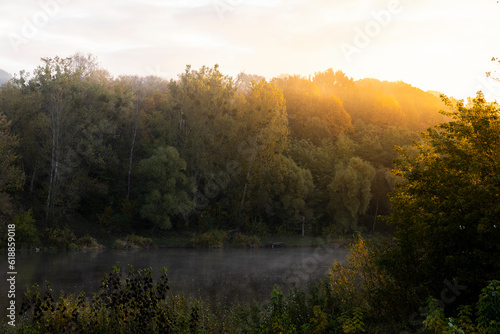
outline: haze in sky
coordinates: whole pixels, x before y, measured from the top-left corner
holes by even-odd
[[[487,98],[500,100],[500,85],[487,80],[484,73],[495,69],[491,57],[500,57],[500,4],[495,0],[460,1],[454,0],[435,1],[427,0],[176,0],[116,0],[109,1],[85,0],[18,0],[0,3],[0,33],[0,68],[12,74],[24,70],[30,71],[40,64],[40,57],[69,56],[76,52],[91,53],[99,59],[102,67],[114,74],[156,75],[167,78],[174,78],[190,63],[194,68],[219,64],[223,73],[234,75],[240,72],[263,75],[269,78],[285,73],[307,75],[330,68],[339,69],[355,79],[370,77],[393,81],[402,80],[424,90],[435,90],[460,98],[474,95],[477,90],[483,90]]]

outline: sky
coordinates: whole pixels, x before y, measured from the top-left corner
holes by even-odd
[[[500,100],[500,83],[487,79],[484,72],[500,69],[500,65],[491,61],[492,57],[500,57],[500,3],[494,0],[222,0],[18,0],[0,2],[0,68],[12,74],[22,70],[31,71],[41,64],[40,57],[65,57],[79,52],[96,56],[102,67],[114,75],[156,75],[169,79],[184,71],[188,63],[194,68],[219,64],[222,73],[234,76],[241,72],[262,75],[269,79],[282,74],[308,75],[331,68],[342,71],[354,79],[367,78],[394,81],[401,80],[424,90],[436,90],[457,98],[474,97],[476,90],[482,90],[488,100]]]

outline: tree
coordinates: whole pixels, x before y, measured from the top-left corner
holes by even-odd
[[[143,131],[148,118],[150,118],[160,106],[157,104],[163,104],[164,96],[168,94],[167,82],[157,77],[151,76],[144,78],[133,76],[125,76],[120,78],[120,82],[125,88],[125,92],[130,94],[124,102],[131,102],[122,108],[121,122],[122,129],[129,138],[129,152],[127,172],[127,185],[126,200],[129,200],[132,184],[132,173],[134,157],[137,153],[138,134]],[[154,122],[150,122],[149,126],[151,130],[160,127],[165,122],[158,122],[157,117]]]
[[[354,230],[357,226],[358,217],[366,212],[372,197],[371,190],[371,183],[375,173],[375,169],[367,162],[358,157],[351,157],[348,162],[340,161],[335,167],[335,177],[329,186],[330,194],[330,208],[333,213],[333,216],[337,225],[343,233]]]
[[[287,155],[300,167],[310,172],[313,180],[314,188],[308,196],[307,206],[312,212],[312,217],[306,217],[310,225],[315,233],[321,233],[323,228],[330,225],[332,219],[329,215],[328,205],[330,201],[330,192],[327,187],[333,180],[335,173],[334,167],[336,162],[335,155],[334,145],[331,140],[323,142],[321,146],[317,146],[308,141],[304,140],[297,141],[292,138],[290,147],[287,151]]]
[[[11,134],[10,129],[11,124],[4,115],[0,114],[0,223],[14,212],[13,211],[11,203],[10,194],[21,189],[24,181],[24,175],[19,165],[19,157],[16,151],[18,144],[17,137]]]
[[[281,166],[285,161],[280,157],[288,145],[288,127],[285,101],[282,93],[275,84],[263,81],[252,83],[250,89],[240,107],[237,119],[240,125],[238,130],[241,142],[238,148],[240,155],[240,165],[243,171],[241,184],[243,185],[240,207],[240,214],[242,213],[247,197],[247,191],[251,192],[249,198],[255,201],[258,191],[268,191],[270,184],[269,179],[270,171]],[[248,207],[253,207],[251,202]]]
[[[419,289],[424,296],[427,291],[438,292],[444,279],[457,278],[469,288],[463,293],[474,297],[488,280],[498,278],[500,274],[500,243],[500,155],[500,109],[497,103],[487,103],[480,91],[466,106],[461,100],[454,105],[444,96],[443,101],[451,108],[452,112],[441,112],[452,119],[424,132],[421,142],[415,144],[417,155],[399,149],[400,157],[393,172],[405,180],[397,186],[397,191],[390,197],[394,208],[386,220],[396,226],[396,242],[393,249],[387,253],[389,260],[386,264],[401,283]]]
[[[44,201],[43,210],[40,205],[35,208],[35,213],[43,212],[48,225],[63,221],[67,213],[76,211],[82,198],[86,197],[89,202],[106,194],[108,188],[99,180],[108,163],[116,156],[109,143],[114,131],[110,122],[118,108],[114,96],[112,83],[107,72],[98,69],[95,59],[78,55],[68,58],[42,59],[43,65],[38,67],[31,75],[23,71],[0,91],[0,102],[13,122],[13,130],[18,134],[22,134],[21,150],[26,173],[31,176],[30,185],[30,192],[37,203]]]
[[[299,167],[291,158],[281,155],[282,163],[267,172],[267,178],[268,186],[259,188],[254,190],[255,196],[252,201],[254,211],[261,212],[263,220],[267,221],[270,227],[284,231],[299,231],[302,223],[306,220],[309,221],[313,216],[312,208],[309,205],[309,198],[313,191],[314,187],[312,176],[309,170]]]
[[[235,91],[234,83],[230,77],[222,75],[217,64],[213,68],[203,67],[199,70],[191,70],[190,66],[180,75],[178,80],[170,85],[172,104],[172,113],[177,119],[175,130],[178,135],[175,145],[188,164],[187,171],[196,180],[196,184],[202,186],[204,182],[210,178],[210,174],[221,169],[221,162],[225,163],[235,152],[234,145],[230,145],[234,134],[234,108],[233,104]]]
[[[247,74],[243,72],[240,72],[236,78],[235,84],[237,92],[239,93],[246,94],[250,89],[252,82],[256,82],[257,83],[265,79],[264,77],[259,75],[253,74]]]
[[[285,79],[274,79],[278,87],[282,89],[286,102],[288,119],[291,132],[291,135],[298,139],[305,139],[309,140],[316,145],[320,145],[322,140],[335,138],[351,129],[351,119],[345,110],[340,99],[332,94],[324,96],[320,95],[319,91],[315,84],[309,80],[298,76],[292,76]]]
[[[152,156],[141,161],[139,165],[139,170],[146,182],[144,189],[144,204],[140,210],[141,216],[149,220],[153,223],[153,229],[158,228],[164,230],[172,229],[173,223],[173,217],[180,214],[180,204],[189,205],[191,202],[187,193],[192,190],[193,184],[192,179],[187,177],[185,173],[186,167],[186,162],[180,158],[178,151],[174,147],[168,146],[159,146],[154,151]]]

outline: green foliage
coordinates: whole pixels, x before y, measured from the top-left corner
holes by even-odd
[[[254,235],[247,237],[247,245],[253,248],[258,248],[260,245],[260,238]]]
[[[68,248],[70,244],[75,242],[76,238],[74,234],[70,229],[71,228],[67,227],[58,227],[51,229],[45,229],[45,230],[42,236],[44,241],[49,247],[53,247],[59,249],[64,249]]]
[[[120,239],[116,239],[114,243],[113,244],[113,248],[118,249],[122,249],[145,248],[154,248],[157,246],[156,245],[151,238],[148,238],[139,236],[132,234],[133,235],[128,235],[124,240]]]
[[[113,127],[109,122],[114,115],[115,97],[110,76],[98,68],[96,59],[76,54],[69,58],[42,58],[43,64],[30,73],[24,71],[9,84],[6,90],[2,89],[0,93],[0,103],[7,116],[16,124],[14,128],[17,134],[24,134],[20,144],[20,150],[23,157],[25,171],[30,183],[29,192],[25,197],[44,203],[42,213],[48,226],[56,226],[63,223],[69,214],[77,210],[82,200],[86,203],[92,202],[99,198],[106,198],[107,189],[102,177],[106,168],[116,156],[107,143],[113,136]]]
[[[162,331],[169,327],[168,316],[168,310],[161,307],[168,289],[168,281],[165,270],[157,282],[153,281],[151,269],[134,271],[131,266],[124,282],[122,278],[120,268],[116,268],[104,278],[100,292],[89,301],[82,293],[78,297],[62,295],[58,301],[54,301],[49,285],[43,296],[36,287],[27,291],[25,300],[21,308],[21,314],[31,311],[29,315],[32,320],[27,326],[32,326],[35,330],[59,333],[68,331],[72,332],[79,329],[86,333],[107,332],[136,333],[149,333]]]
[[[500,333],[500,281],[494,280],[489,282],[489,283],[486,287],[482,289],[477,306],[478,325],[478,329],[485,333],[494,334]]]
[[[293,323],[283,295],[279,286],[280,285],[275,285],[272,290],[270,303],[266,308],[264,312],[261,327],[264,333],[292,333],[297,330]]]
[[[340,161],[335,168],[336,172],[333,180],[329,187],[331,199],[330,206],[336,221],[340,225],[344,232],[356,230],[358,217],[366,212],[372,196],[371,191],[371,183],[375,173],[374,168],[368,163],[357,157],[353,157],[346,162]]]
[[[76,240],[75,244],[79,247],[83,249],[100,249],[104,248],[104,246],[98,243],[96,239],[88,235],[86,235]]]
[[[23,213],[14,216],[13,223],[15,225],[16,239],[20,244],[24,244],[28,247],[34,247],[40,245],[40,241],[38,236],[38,232],[35,225],[35,218],[34,220],[32,209],[30,209]]]
[[[423,323],[427,329],[434,333],[448,333],[452,334],[456,333],[471,334],[479,333],[492,334],[500,333],[500,281],[491,281],[487,286],[482,289],[479,299],[476,305],[477,313],[476,322],[474,319],[471,305],[461,305],[458,309],[458,317],[454,318],[450,317],[446,318],[444,314],[444,310],[435,298],[429,297],[426,304],[424,315],[426,317]]]
[[[409,145],[419,131],[441,119],[436,110],[442,105],[434,94],[426,93],[406,84],[382,82],[373,79],[355,81],[339,71],[327,70],[311,77],[285,76],[268,81],[257,75],[241,74],[236,81],[221,72],[218,65],[193,69],[188,65],[176,80],[166,81],[156,77],[122,76],[115,79],[99,66],[96,57],[76,54],[68,58],[43,58],[40,66],[30,72],[23,71],[0,90],[1,129],[0,144],[0,206],[6,223],[13,216],[12,195],[16,196],[16,204],[25,209],[32,207],[36,221],[49,227],[64,226],[69,218],[77,214],[91,223],[98,222],[104,233],[117,234],[141,233],[145,230],[200,230],[240,228],[244,233],[255,234],[300,232],[304,223],[305,234],[317,234],[329,227],[339,233],[356,230],[360,216],[386,213],[389,208],[386,194],[390,189],[379,176],[368,190],[371,176],[351,165],[350,160],[359,158],[383,171],[392,167],[393,145]]]
[[[254,221],[250,221],[243,224],[242,225],[247,233],[254,235],[261,236],[267,236],[269,233],[269,229],[268,225],[261,220],[252,220]]]
[[[445,317],[443,308],[439,304],[435,298],[429,298],[427,302],[425,315],[426,317],[423,323],[425,327],[434,333],[447,333],[451,334],[454,333],[452,324],[449,319]]]
[[[326,332],[327,324],[328,326],[327,314],[321,310],[321,306],[315,305],[313,309],[314,316],[310,319],[311,325],[311,333],[322,333]]]
[[[422,141],[416,144],[417,155],[400,150],[401,157],[396,163],[395,174],[403,179],[392,196],[393,210],[387,221],[396,225],[396,244],[390,253],[388,264],[397,280],[408,285],[407,292],[417,288],[421,299],[431,291],[437,293],[442,280],[449,277],[458,277],[468,288],[465,294],[470,301],[489,280],[498,278],[500,274],[500,249],[498,241],[500,237],[500,208],[495,199],[500,196],[500,184],[498,180],[500,161],[500,119],[498,104],[486,102],[480,92],[467,107],[458,101],[452,112],[445,113],[451,120],[425,132]],[[446,102],[452,107],[451,103],[445,98]]]
[[[298,139],[305,139],[310,141],[316,145],[320,145],[324,139],[334,138],[352,129],[351,118],[344,108],[338,97],[329,94],[322,97],[319,93],[318,87],[312,81],[296,76],[290,76],[283,79],[275,79],[276,84],[282,89],[286,102],[289,125],[293,136]]]
[[[298,166],[292,159],[282,156],[281,161],[275,168],[269,171],[266,177],[269,178],[266,187],[254,190],[258,196],[252,201],[256,208],[260,210],[271,228],[275,231],[280,231],[284,233],[292,231],[300,231],[302,220],[306,217],[310,218],[312,215],[311,210],[307,205],[308,200],[313,191],[314,187],[311,173],[307,170]]]
[[[188,197],[188,191],[192,185],[190,180],[185,174],[186,164],[184,160],[180,158],[178,151],[173,147],[169,147],[158,146],[151,157],[140,162],[140,172],[147,181],[145,189],[144,204],[140,210],[141,216],[153,222],[154,226],[164,230],[169,230],[172,226],[172,217],[181,214],[180,207],[181,204],[191,203]]]
[[[227,232],[218,230],[212,230],[204,233],[200,236],[193,236],[191,242],[194,247],[217,248],[223,248],[224,244],[228,237]]]
[[[231,237],[231,240],[234,246],[245,247],[258,248],[260,245],[260,240],[257,236],[253,235],[252,236],[242,235],[244,234],[238,232]]]
[[[240,324],[236,322],[236,312],[222,316],[211,312],[200,301],[191,301],[181,295],[175,295],[169,294],[168,278],[165,270],[161,271],[161,275],[154,281],[152,269],[144,269],[134,270],[130,265],[125,277],[120,267],[114,267],[112,271],[104,277],[99,292],[88,297],[82,293],[78,295],[70,295],[62,294],[58,301],[53,298],[49,283],[43,293],[37,285],[27,290],[20,312],[21,317],[15,329],[8,331],[18,333],[200,333],[213,333],[236,332]]]
[[[19,157],[17,154],[17,149],[19,144],[17,136],[11,132],[11,122],[0,112],[0,197],[0,223],[5,223],[7,218],[13,213],[10,196],[13,193],[21,189],[24,181],[24,175],[19,165]]]
[[[359,307],[355,307],[352,311],[352,315],[349,316],[345,314],[342,316],[340,320],[342,324],[342,330],[346,333],[355,333],[364,332],[363,314],[363,310]]]

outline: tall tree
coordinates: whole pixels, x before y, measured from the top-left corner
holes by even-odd
[[[188,194],[192,191],[193,184],[193,180],[185,175],[186,166],[186,162],[180,158],[178,151],[174,147],[168,146],[159,146],[154,151],[152,156],[141,161],[139,165],[139,170],[146,182],[144,189],[144,204],[140,210],[141,216],[149,220],[153,223],[153,229],[158,228],[164,230],[172,229],[174,217],[182,213],[179,208],[181,204],[190,204],[190,199]]]
[[[106,141],[112,136],[113,129],[109,121],[117,110],[109,76],[105,71],[97,70],[93,59],[77,55],[72,58],[42,59],[44,65],[38,67],[31,76],[24,72],[3,90],[0,93],[0,101],[2,105],[9,106],[9,113],[13,118],[14,130],[27,135],[22,141],[23,158],[26,157],[27,169],[31,176],[30,191],[36,188],[38,192],[38,198],[45,197],[44,215],[48,223],[56,221],[69,212],[76,210],[80,199],[90,192],[97,194],[106,192],[106,185],[98,181],[99,173],[105,168],[106,162],[115,155]]]
[[[416,155],[400,150],[401,156],[396,165],[395,174],[403,178],[405,182],[398,185],[397,192],[392,195],[393,211],[387,220],[396,226],[396,243],[390,257],[391,270],[401,282],[407,282],[413,289],[417,287],[436,292],[443,280],[457,278],[469,288],[463,293],[474,297],[488,280],[498,278],[500,274],[499,260],[500,256],[500,178],[500,109],[496,103],[487,103],[480,92],[466,106],[461,100],[454,105],[444,96],[444,101],[453,111],[443,113],[452,119],[425,132],[421,142],[416,144]]]
[[[205,181],[210,178],[210,174],[222,168],[221,162],[225,162],[234,152],[234,147],[230,145],[234,132],[234,114],[233,105],[235,90],[234,84],[231,78],[222,74],[217,64],[213,68],[203,67],[199,70],[193,70],[188,66],[185,72],[179,76],[178,80],[170,85],[172,102],[172,110],[178,119],[176,130],[178,134],[176,146],[188,165],[187,169],[189,174],[195,178],[197,185],[202,186]]]
[[[264,189],[269,186],[267,175],[270,170],[276,168],[284,162],[280,156],[288,146],[288,126],[285,102],[283,95],[276,85],[265,81],[251,83],[251,88],[241,106],[237,118],[239,125],[239,149],[242,172],[242,183],[243,187],[241,196],[240,213],[243,210],[249,189]]]
[[[17,152],[18,141],[16,136],[11,133],[10,128],[11,125],[5,116],[0,113],[0,196],[0,223],[4,223],[6,218],[10,216],[13,212],[11,203],[10,194],[21,189],[24,181],[24,175],[20,167],[20,158]]]
[[[375,175],[375,169],[367,162],[358,157],[353,157],[346,161],[340,161],[335,167],[335,176],[329,187],[331,199],[329,205],[335,219],[336,224],[342,233],[345,233],[356,229],[359,215],[366,213],[372,196],[371,189],[371,183]]]

